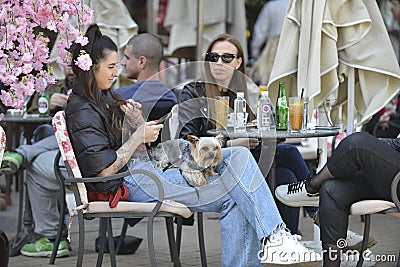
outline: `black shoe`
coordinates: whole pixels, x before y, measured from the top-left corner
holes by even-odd
[[[133,236],[126,235],[121,246],[119,251],[118,252],[116,251],[116,254],[119,255],[130,254],[134,254],[137,249],[140,245],[143,240],[143,239]],[[95,249],[97,253],[100,249],[100,237],[97,237],[95,241]],[[114,236],[114,249],[116,250],[120,236],[116,236],[115,238]],[[104,252],[105,253],[109,253],[109,248],[107,240],[105,245]]]

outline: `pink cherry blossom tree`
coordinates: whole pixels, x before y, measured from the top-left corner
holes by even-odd
[[[74,39],[82,43],[86,41],[82,32],[82,26],[92,23],[93,11],[81,0],[0,0],[0,82],[4,84],[5,89],[0,91],[0,99],[6,106],[14,108],[21,108],[24,104],[24,97],[44,90],[47,84],[55,83],[55,78],[52,73],[52,69],[48,66],[50,52],[48,46],[50,39],[43,34],[42,29],[47,29],[56,33],[59,37],[55,44],[59,51],[59,58],[57,62],[65,66],[69,65],[71,60],[68,49]],[[82,64],[87,68],[88,63],[82,60]]]

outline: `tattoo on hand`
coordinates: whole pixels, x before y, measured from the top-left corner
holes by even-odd
[[[113,166],[114,170],[116,170],[117,173],[124,165],[124,162],[123,164],[122,159],[118,159]]]

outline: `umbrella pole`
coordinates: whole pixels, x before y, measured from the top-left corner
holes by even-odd
[[[196,59],[197,61],[201,61],[202,60],[202,56],[203,36],[203,15],[204,11],[203,6],[203,0],[197,0],[197,11],[198,9],[197,16],[197,34],[196,39],[197,37],[196,52]]]
[[[201,62],[202,58],[203,38],[203,15],[204,11],[203,0],[197,0],[197,25],[196,44],[196,60]],[[196,74],[199,79],[201,76],[201,69],[197,63],[196,66]]]
[[[348,80],[348,97],[347,116],[347,121],[346,132],[349,136],[352,132],[353,134],[354,116],[354,99],[355,75],[355,71],[353,67],[349,67]]]
[[[153,5],[153,0],[148,0],[147,3],[147,32],[153,34],[157,34],[155,19],[155,17]]]

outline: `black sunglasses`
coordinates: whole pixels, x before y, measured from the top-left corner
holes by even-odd
[[[226,63],[231,63],[235,57],[236,59],[237,57],[237,55],[233,54],[229,54],[227,53],[220,55],[216,53],[209,52],[207,53],[206,54],[206,61],[214,62],[218,62],[218,61],[221,56],[222,61]]]

